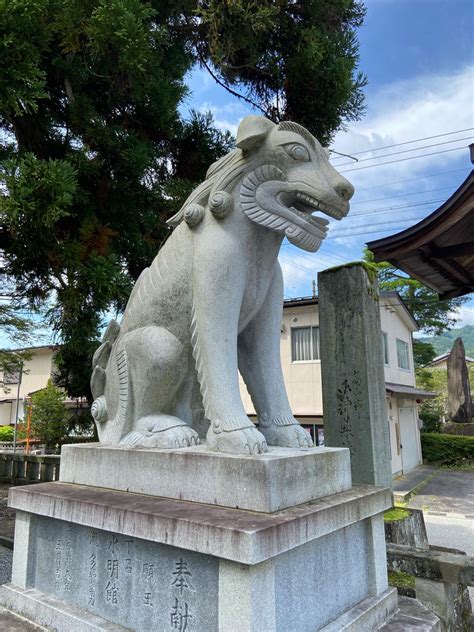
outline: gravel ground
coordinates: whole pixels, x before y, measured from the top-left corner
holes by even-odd
[[[12,559],[13,553],[11,549],[1,546],[0,547],[0,584],[8,583],[11,579]]]
[[[0,484],[0,536],[13,539],[14,535],[15,515],[15,510],[11,509],[7,507],[8,490],[10,486],[5,484]]]

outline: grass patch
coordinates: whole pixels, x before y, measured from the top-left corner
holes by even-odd
[[[415,577],[406,573],[398,571],[388,571],[388,582],[390,586],[398,588],[404,588],[415,589]]]
[[[410,515],[409,511],[401,507],[395,507],[384,512],[384,522],[388,523],[397,521],[402,520],[406,518]]]

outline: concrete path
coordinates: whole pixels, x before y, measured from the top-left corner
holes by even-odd
[[[416,468],[407,474],[399,477],[395,479],[393,484],[394,496],[396,502],[405,502],[409,496],[435,473],[439,470],[433,466],[423,465]]]
[[[474,526],[474,471],[461,471],[441,469],[434,469],[429,475],[424,483],[409,500],[408,507],[422,509],[425,515],[455,516],[464,519],[472,520]]]

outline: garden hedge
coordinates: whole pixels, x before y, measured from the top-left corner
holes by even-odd
[[[13,427],[9,426],[0,426],[0,441],[4,442],[8,442],[13,441],[14,434],[14,430]]]
[[[453,435],[434,433],[421,433],[421,443],[424,462],[431,463],[450,464],[459,463],[463,461],[474,461],[474,437],[468,436]]]

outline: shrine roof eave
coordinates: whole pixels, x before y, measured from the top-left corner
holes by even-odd
[[[375,261],[388,261],[398,268],[435,290],[441,298],[453,298],[474,291],[474,170],[467,178],[445,203],[427,217],[413,226],[394,235],[367,243],[368,248],[373,252]]]

